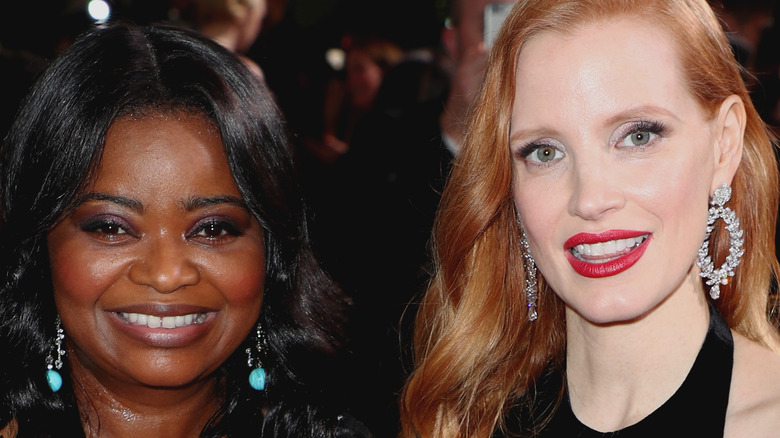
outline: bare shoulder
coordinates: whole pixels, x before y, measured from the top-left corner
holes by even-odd
[[[744,436],[759,437],[776,437],[780,428],[780,355],[746,338],[738,333],[734,333],[734,363],[725,434],[726,437],[740,437]]]

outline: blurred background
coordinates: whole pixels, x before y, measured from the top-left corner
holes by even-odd
[[[265,11],[259,32],[250,46],[241,48],[241,52],[261,67],[269,85],[278,96],[279,102],[297,126],[300,119],[311,116],[300,112],[316,110],[320,119],[326,85],[334,78],[344,74],[344,52],[352,38],[359,35],[369,35],[389,41],[405,51],[438,45],[440,30],[446,14],[446,0],[263,0]],[[125,20],[143,24],[161,22],[197,27],[200,17],[192,13],[192,9],[217,8],[208,5],[228,2],[201,0],[0,0],[0,48],[3,54],[2,75],[3,87],[0,96],[5,102],[13,101],[26,90],[23,80],[30,71],[34,71],[68,46],[76,36],[95,24],[105,20]],[[8,68],[8,58],[13,58],[14,66]],[[16,72],[23,63],[25,72]],[[8,86],[14,77],[14,86]]]

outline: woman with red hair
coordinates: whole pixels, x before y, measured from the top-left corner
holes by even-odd
[[[471,115],[463,149],[444,192],[434,231],[434,276],[419,309],[415,329],[415,369],[406,386],[402,401],[404,436],[445,437],[544,436],[773,436],[780,426],[780,340],[776,324],[776,297],[771,291],[779,269],[773,248],[778,197],[778,175],[771,135],[751,104],[739,67],[717,19],[705,0],[526,0],[517,2],[498,36],[488,62],[484,83]]]

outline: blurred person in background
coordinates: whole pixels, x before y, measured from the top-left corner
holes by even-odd
[[[262,26],[268,10],[267,0],[174,0],[173,4],[178,8],[182,20],[200,32],[237,54],[256,76],[262,79],[264,74],[258,64],[246,55],[262,30]]]
[[[354,131],[363,118],[374,108],[374,104],[386,73],[401,61],[404,53],[398,45],[387,39],[374,35],[344,37],[344,48],[345,60],[342,74],[327,85],[323,115],[323,134],[321,139],[313,139],[305,143],[321,161],[331,164],[347,151]]]
[[[372,428],[394,436],[398,425],[397,401],[406,373],[403,357],[410,354],[404,349],[411,343],[402,337],[401,320],[411,321],[414,307],[407,311],[409,304],[428,282],[428,246],[436,207],[453,158],[459,148],[465,114],[480,85],[488,50],[483,42],[483,16],[488,0],[457,0],[449,4],[449,25],[440,32],[441,50],[426,58],[416,53],[406,53],[406,58],[385,75],[371,111],[355,126],[347,152],[340,156],[327,181],[315,185],[314,190],[327,193],[319,196],[322,208],[315,210],[313,235],[327,270],[354,299],[360,311],[356,321],[356,353],[365,358],[365,399],[368,405],[375,406],[372,420],[381,426]]]

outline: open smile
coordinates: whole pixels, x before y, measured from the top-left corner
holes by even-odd
[[[106,309],[115,328],[120,332],[133,339],[151,347],[168,348],[184,347],[193,343],[207,335],[212,327],[216,317],[220,313],[219,309],[205,306],[179,303],[175,304],[141,303]]]
[[[121,320],[128,324],[138,326],[145,326],[154,329],[159,328],[172,329],[186,327],[192,325],[201,324],[206,321],[207,313],[192,313],[183,315],[167,316],[159,316],[148,314],[139,313],[117,312],[117,314]]]
[[[649,244],[651,234],[638,231],[612,230],[607,232],[598,234],[580,233],[568,239],[564,245],[566,256],[573,269],[579,274],[591,278],[597,278],[615,275],[626,270],[635,264],[641,257]]]

